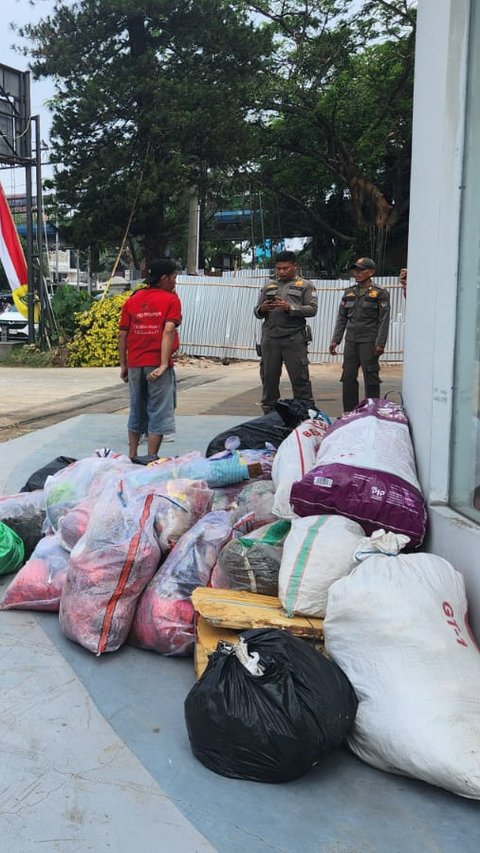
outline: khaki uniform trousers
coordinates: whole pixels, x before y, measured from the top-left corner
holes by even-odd
[[[365,390],[365,397],[380,398],[379,356],[375,354],[375,342],[355,342],[346,340],[344,346],[342,380],[343,386],[343,406],[345,413],[352,410],[359,404],[359,394],[358,371],[362,368]]]
[[[309,374],[307,346],[303,329],[290,335],[279,337],[268,337],[264,334],[261,339],[262,359],[260,365],[260,375],[263,387],[262,402],[262,407],[265,413],[272,410],[280,397],[279,386],[283,363],[285,366],[291,383],[294,398],[310,401],[313,406],[313,394]]]

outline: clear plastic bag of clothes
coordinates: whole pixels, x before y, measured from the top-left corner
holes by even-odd
[[[197,452],[192,452],[183,456],[155,461],[146,466],[136,466],[137,470],[129,473],[128,482],[137,486],[146,485],[154,485],[173,478],[205,480],[210,487],[223,486],[248,480],[251,475],[247,462],[242,460],[238,453],[231,454],[226,457],[209,460]],[[257,466],[258,473],[261,474],[261,467]]]
[[[284,541],[290,529],[290,522],[283,519],[255,530],[246,536],[233,539],[225,545],[220,553],[215,567],[212,573],[211,582],[212,587],[217,588],[245,590],[255,593],[274,596],[278,596],[278,579],[281,562]]]
[[[68,569],[70,555],[61,545],[57,534],[53,534],[42,537],[30,557],[7,587],[1,605],[2,609],[22,609],[58,612],[62,592]]]
[[[256,508],[273,519],[272,508],[274,493],[274,487],[271,480],[264,480],[260,479],[224,487],[216,488],[213,491],[213,498],[212,509],[217,510],[223,509],[234,510],[251,506]]]
[[[161,550],[155,530],[155,519],[163,497],[129,489],[120,481],[117,492],[107,489],[97,498],[84,535],[76,544],[70,555],[70,564],[60,603],[60,627],[67,637],[98,655],[118,649],[125,641],[131,626],[138,598],[157,570],[161,557]]]
[[[134,645],[168,655],[181,655],[192,654],[195,636],[194,625],[194,613],[190,598],[195,587],[208,585],[211,573],[221,549],[232,534],[232,527],[229,513],[224,511],[209,512],[183,535],[172,552],[168,556],[142,595],[137,607],[129,641]]]
[[[240,440],[237,436],[233,436],[225,441],[225,450],[217,453],[208,458],[212,460],[233,458],[236,453],[243,464],[259,466],[259,470],[256,475],[256,479],[272,479],[272,466],[276,451],[274,446],[267,443],[266,447],[258,449],[240,449]]]
[[[163,555],[167,554],[183,534],[200,518],[210,510],[213,497],[213,493],[203,480],[168,480],[155,486],[143,486],[136,489],[138,493],[153,493],[160,499],[155,515],[154,529]],[[120,481],[113,475],[99,483],[100,490],[93,489],[89,496],[59,520],[58,529],[60,540],[65,548],[71,550],[85,532],[95,503],[95,498],[101,490],[107,489],[116,490]]]
[[[25,559],[28,559],[38,542],[42,537],[42,529],[45,519],[45,499],[43,489],[35,491],[16,494],[8,496],[0,497],[0,520],[13,530],[23,540],[25,552]]]
[[[97,478],[101,483],[105,477],[112,473],[120,475],[134,467],[128,457],[109,451],[106,455],[101,455],[96,451],[92,455],[81,459],[47,478],[44,488],[45,502],[47,517],[52,529],[56,531],[61,517],[76,506],[91,493],[95,493],[95,482]]]

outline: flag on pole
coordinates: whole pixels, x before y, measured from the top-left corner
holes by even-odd
[[[26,260],[20,240],[7,200],[3,187],[0,182],[0,259],[13,294],[15,305],[24,316],[28,316],[27,300],[28,288],[28,274]]]

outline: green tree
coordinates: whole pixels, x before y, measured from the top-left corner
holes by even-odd
[[[183,211],[185,191],[189,185],[199,183],[208,169],[234,167],[250,159],[253,153],[248,118],[258,101],[256,76],[269,52],[270,32],[256,28],[245,9],[224,0],[79,0],[72,4],[58,0],[54,15],[18,31],[28,42],[25,52],[31,56],[31,67],[36,77],[52,76],[57,92],[53,99],[52,160],[57,166],[54,182],[58,216],[68,224],[71,239],[81,248],[93,243],[119,243],[134,209],[129,234],[141,240],[146,260],[165,251],[175,231],[178,214]]]
[[[350,253],[369,250],[385,267],[405,259],[408,217],[415,20],[415,3],[410,0],[370,0],[354,10],[348,0],[261,0],[248,4],[275,34],[277,62],[265,79],[265,114],[261,118],[264,140],[260,179],[274,198],[280,198],[283,231],[288,234],[293,225],[312,237],[311,255],[318,266],[337,273]]]

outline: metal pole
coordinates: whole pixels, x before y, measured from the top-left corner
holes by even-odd
[[[87,251],[87,292],[90,297],[92,292],[92,288],[91,257],[91,247],[89,244]]]
[[[199,235],[199,223],[200,211],[198,191],[197,187],[191,187],[189,194],[189,211],[188,234],[187,259],[187,274],[192,275],[197,275],[198,271]]]
[[[252,253],[251,268],[255,269],[256,265],[255,242],[255,228],[254,224],[255,210],[255,204],[254,191],[253,193],[250,185],[250,217],[251,239]]]
[[[56,227],[55,240],[55,276],[57,290],[59,285],[59,233],[58,220],[56,220],[55,229]]]
[[[41,146],[40,117],[37,115],[32,117],[35,124],[35,152],[36,182],[36,224],[38,267],[38,290],[40,301],[40,342],[42,347],[45,343],[45,337],[46,329],[45,324],[48,307],[45,302],[48,298],[44,284],[43,269],[43,195],[41,161]]]
[[[26,255],[28,282],[27,302],[28,320],[28,340],[30,344],[35,343],[34,313],[35,295],[33,237],[32,189],[32,166],[28,163],[25,168],[26,176]]]
[[[30,91],[30,77],[29,72],[25,72],[23,79],[23,92],[25,127],[21,142],[21,152],[26,161],[25,166],[26,196],[26,256],[28,280],[27,304],[28,318],[28,340],[30,344],[35,342],[34,314],[35,294],[34,290],[33,247],[32,179],[32,145],[31,122]]]

